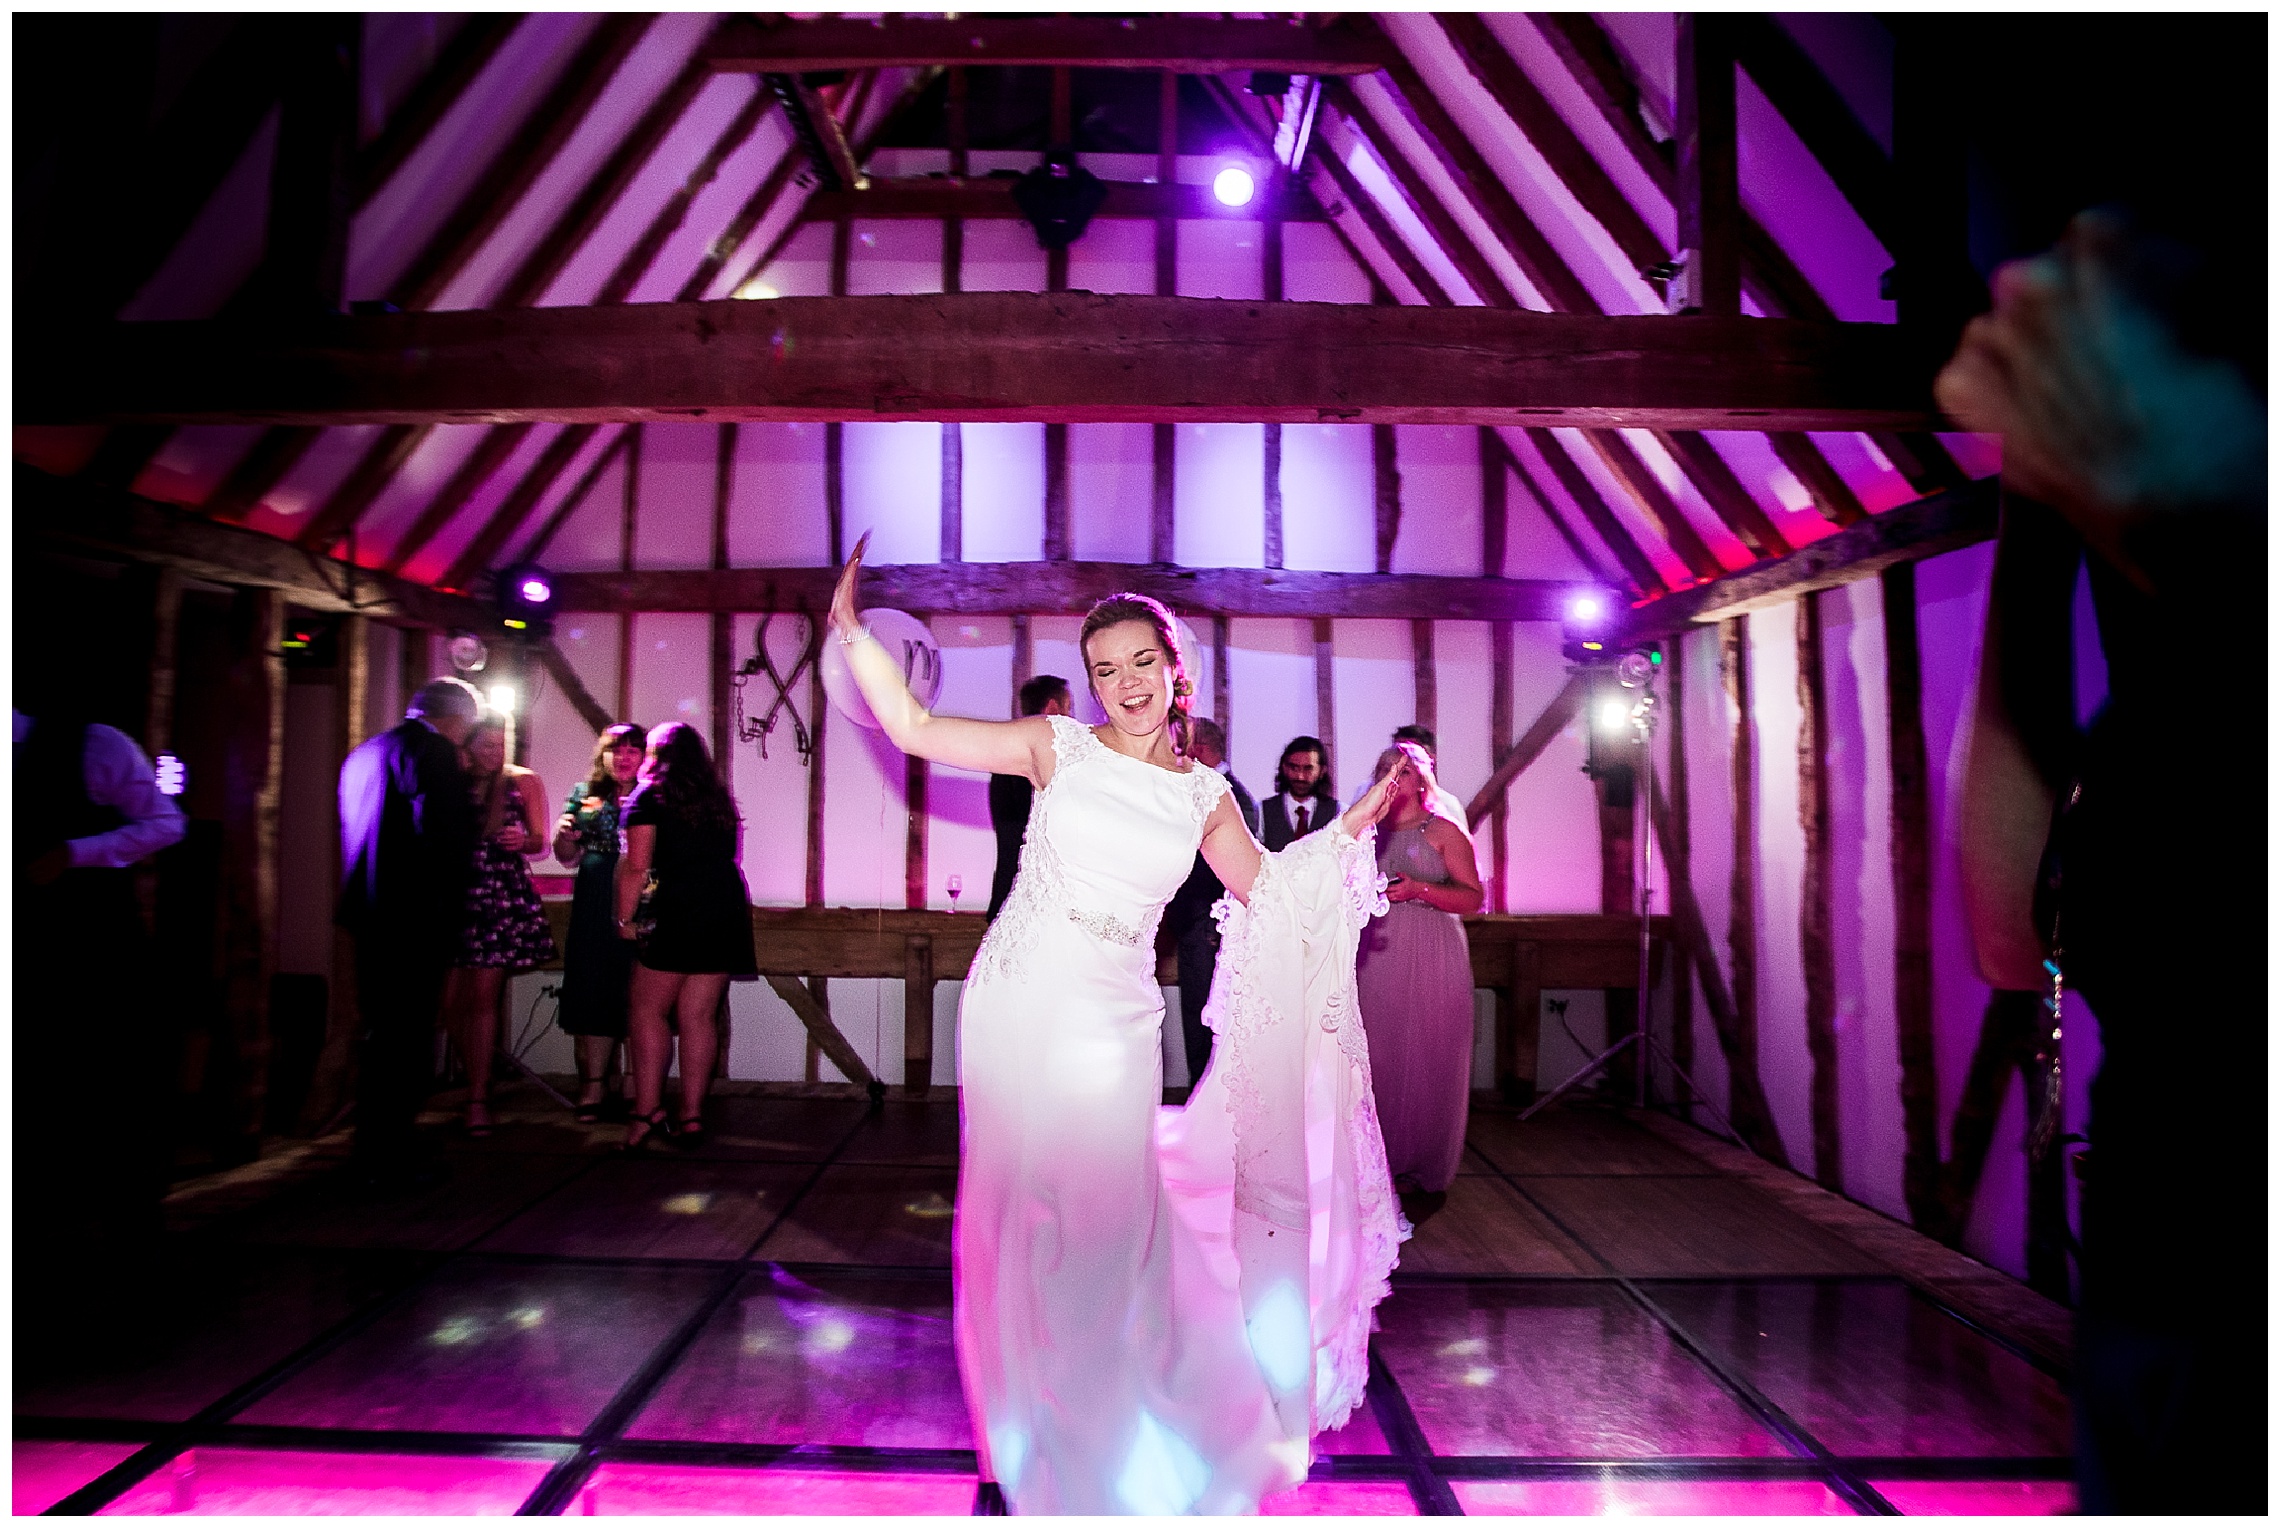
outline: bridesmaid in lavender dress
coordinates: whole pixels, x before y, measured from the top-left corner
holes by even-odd
[[[1380,1122],[1391,1172],[1413,1219],[1438,1207],[1457,1170],[1465,1134],[1473,1042],[1473,978],[1461,915],[1478,911],[1484,901],[1471,842],[1461,824],[1448,818],[1428,754],[1413,742],[1386,749],[1376,765],[1379,780],[1408,760],[1381,823],[1377,854],[1380,871],[1388,877],[1387,910],[1364,929],[1357,976]]]

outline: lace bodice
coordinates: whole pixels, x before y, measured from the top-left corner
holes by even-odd
[[[1181,775],[1121,754],[1103,744],[1090,728],[1069,717],[1050,717],[1056,757],[1055,773],[1033,799],[1019,870],[1007,900],[976,958],[978,973],[1003,976],[1018,968],[1045,920],[1073,923],[1109,946],[1147,956],[1165,905],[1188,876],[1210,812],[1230,787],[1219,772],[1198,766]]]

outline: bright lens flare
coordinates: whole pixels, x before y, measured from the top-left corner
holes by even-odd
[[[1602,607],[1598,597],[1589,595],[1575,596],[1570,602],[1568,607],[1570,619],[1580,623],[1596,622],[1602,614]]]
[[[1610,699],[1601,703],[1598,714],[1599,722],[1603,729],[1617,732],[1629,724],[1631,717],[1630,705],[1619,699]]]
[[[1255,183],[1251,174],[1241,167],[1231,166],[1219,171],[1212,184],[1215,198],[1227,207],[1240,207],[1249,205],[1255,193]]]
[[[517,699],[517,690],[513,684],[501,683],[492,686],[489,693],[490,704],[493,709],[505,713],[510,713],[514,711]]]
[[[523,600],[531,604],[543,604],[550,600],[552,592],[550,584],[542,577],[530,576],[523,579],[518,588]]]

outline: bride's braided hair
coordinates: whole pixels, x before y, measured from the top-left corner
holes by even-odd
[[[1173,616],[1161,602],[1143,594],[1124,592],[1108,596],[1094,605],[1083,622],[1079,639],[1080,657],[1085,664],[1089,687],[1092,683],[1088,644],[1094,634],[1118,624],[1137,620],[1153,626],[1166,657],[1171,674],[1169,724],[1175,749],[1184,757],[1190,753],[1191,711],[1194,689]]]

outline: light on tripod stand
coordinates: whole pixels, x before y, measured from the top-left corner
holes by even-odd
[[[1635,714],[1631,701],[1619,696],[1609,696],[1600,702],[1596,712],[1597,724],[1603,732],[1612,735],[1621,735],[1630,729]]]

